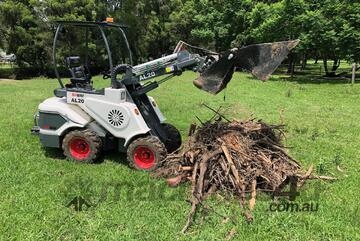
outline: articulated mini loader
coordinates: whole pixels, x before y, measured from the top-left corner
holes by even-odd
[[[220,54],[179,42],[173,54],[142,64],[133,66],[130,48],[125,33],[125,26],[107,22],[93,22],[63,21],[58,23],[53,46],[53,58],[55,73],[61,87],[54,90],[55,97],[48,98],[39,105],[35,118],[35,125],[32,129],[32,133],[38,135],[43,146],[47,147],[62,148],[65,156],[71,160],[89,163],[95,161],[101,154],[102,150],[116,150],[127,153],[127,158],[131,166],[137,169],[149,171],[156,169],[160,162],[167,154],[176,150],[181,146],[181,137],[179,132],[173,125],[165,123],[165,119],[154,99],[146,94],[157,87],[162,83],[174,76],[179,75],[187,68],[200,73],[200,77],[193,82],[199,88],[214,94],[220,92],[231,79],[235,68],[250,71],[260,79],[266,79],[277,67],[298,41],[281,42],[269,44],[252,45],[244,48],[230,50]],[[65,58],[65,64],[71,75],[70,82],[64,86],[59,74],[56,54],[58,38],[65,28],[69,26],[83,28],[92,28],[98,30],[104,43],[108,57],[110,69],[102,78],[111,80],[111,86],[100,90],[93,88],[90,71],[87,63],[82,64],[79,56],[70,56]],[[106,34],[107,27],[118,30],[125,43],[129,58],[129,64],[114,65],[112,58],[112,54]],[[157,81],[148,81],[161,75],[167,75],[164,79]]]

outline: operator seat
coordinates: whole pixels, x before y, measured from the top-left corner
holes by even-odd
[[[92,89],[91,79],[91,75],[89,71],[86,66],[82,65],[81,65],[79,56],[70,56],[65,58],[65,65],[69,70],[71,74],[70,82],[71,83],[66,85],[67,88],[80,88],[88,90]]]

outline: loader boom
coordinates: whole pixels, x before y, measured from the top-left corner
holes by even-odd
[[[181,75],[182,72],[187,69],[191,69],[194,71],[198,71],[201,66],[204,62],[205,58],[197,54],[192,54],[185,50],[180,52],[171,54],[133,67],[129,66],[119,65],[115,67],[114,72],[112,78],[116,81],[121,83],[125,85],[129,85],[138,84],[147,81],[151,79],[165,75],[170,75],[164,79],[168,79],[176,75]],[[123,79],[119,80],[115,77],[121,72],[125,72]],[[160,81],[157,83],[161,83],[161,79]]]

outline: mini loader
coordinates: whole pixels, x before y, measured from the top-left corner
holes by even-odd
[[[254,45],[238,49],[233,49],[220,54],[187,44],[180,41],[173,54],[139,65],[132,66],[132,55],[125,32],[125,26],[109,22],[96,22],[63,21],[58,22],[53,44],[53,62],[55,71],[60,87],[54,90],[54,97],[48,98],[40,104],[34,118],[35,126],[31,129],[32,133],[39,136],[41,144],[45,147],[61,148],[67,159],[85,163],[94,162],[104,150],[115,150],[126,153],[130,166],[140,170],[151,171],[157,168],[166,155],[178,149],[181,145],[181,134],[173,125],[167,123],[154,98],[146,94],[157,87],[162,83],[177,75],[181,75],[184,70],[190,69],[200,73],[200,77],[194,81],[195,86],[211,93],[215,94],[221,91],[231,79],[235,68],[250,71],[261,79],[266,79],[276,68],[298,42],[293,41]],[[96,29],[100,34],[107,52],[109,64],[109,71],[104,73],[103,79],[110,79],[110,87],[97,90],[93,86],[91,72],[87,63],[83,64],[79,56],[67,56],[64,61],[71,75],[69,83],[64,85],[59,74],[56,54],[59,36],[67,26]],[[117,30],[125,43],[129,58],[129,64],[113,64],[112,54],[105,29],[110,28]],[[149,80],[162,75],[167,76],[160,80],[154,82]]]

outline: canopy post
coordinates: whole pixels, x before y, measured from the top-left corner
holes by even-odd
[[[56,31],[54,38],[53,44],[52,55],[54,68],[55,74],[62,89],[63,87],[64,89],[64,85],[61,80],[58,70],[56,56],[56,46],[58,37],[61,30],[63,26],[63,24],[59,24]]]

